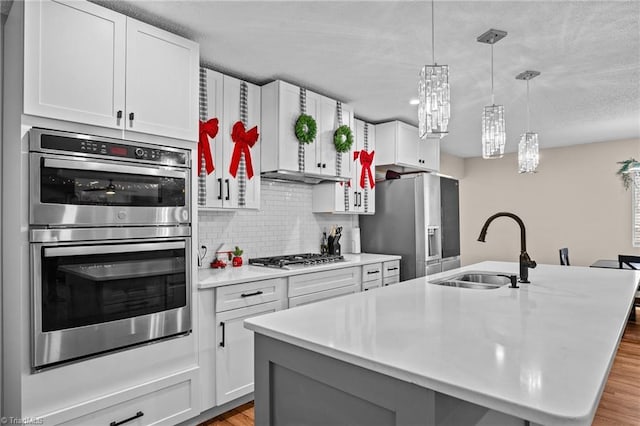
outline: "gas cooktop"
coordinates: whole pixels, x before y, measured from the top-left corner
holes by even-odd
[[[280,268],[287,269],[292,267],[320,265],[321,264],[345,261],[343,255],[337,255],[313,253],[305,253],[303,254],[299,254],[276,256],[272,257],[254,258],[249,259],[249,264],[260,266]]]

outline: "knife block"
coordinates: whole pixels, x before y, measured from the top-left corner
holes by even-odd
[[[328,238],[328,253],[331,255],[340,255],[341,253],[341,247],[339,243],[340,236],[336,237],[330,236]]]

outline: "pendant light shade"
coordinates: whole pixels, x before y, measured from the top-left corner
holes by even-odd
[[[515,79],[522,80],[526,80],[527,84],[527,130],[521,137],[518,147],[518,169],[519,173],[535,173],[539,163],[539,151],[538,134],[530,131],[530,116],[529,93],[529,80],[541,74],[537,71],[526,71],[517,75]]]
[[[503,158],[506,141],[506,133],[504,107],[503,105],[495,105],[494,98],[493,71],[493,45],[508,34],[504,31],[491,29],[477,38],[478,42],[489,44],[491,45],[491,105],[484,107],[482,118],[482,150],[483,158],[488,159]]]
[[[419,132],[420,137],[424,139],[430,136],[441,137],[446,136],[450,114],[450,99],[449,76],[449,69],[447,65],[438,65],[435,60],[435,41],[434,18],[434,2],[432,0],[431,5],[432,11],[431,15],[432,25],[432,55],[433,65],[425,65],[420,72],[418,87],[418,97],[419,103],[418,110]]]

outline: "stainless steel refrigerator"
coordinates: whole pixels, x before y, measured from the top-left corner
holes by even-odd
[[[403,175],[400,179],[388,180],[376,183],[376,213],[372,216],[360,216],[361,244],[363,252],[402,255],[400,277],[402,281],[435,273],[441,272],[443,267],[442,248],[447,247],[446,253],[449,258],[444,265],[448,269],[459,266],[459,227],[457,197],[457,180],[453,186],[448,182],[444,185],[446,192],[444,199],[456,198],[455,211],[456,221],[449,220],[450,211],[445,220],[447,231],[446,241],[442,239],[441,182],[440,176],[427,173]],[[455,189],[455,198],[448,193]]]

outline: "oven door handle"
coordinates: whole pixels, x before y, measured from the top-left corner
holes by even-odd
[[[44,257],[50,257],[69,256],[82,255],[105,254],[129,252],[152,251],[160,250],[179,249],[187,247],[185,241],[176,241],[178,242],[156,243],[132,244],[100,245],[93,246],[91,245],[60,247],[48,247],[44,248]]]
[[[186,178],[187,174],[185,171],[154,167],[149,165],[139,166],[134,166],[101,162],[85,161],[71,160],[56,158],[50,158],[44,157],[44,167],[78,170],[82,170],[99,171],[138,175],[160,176],[164,177],[181,178]]]

